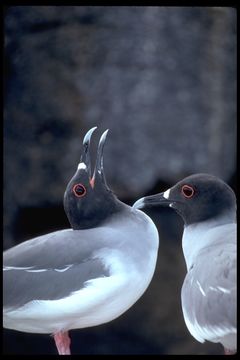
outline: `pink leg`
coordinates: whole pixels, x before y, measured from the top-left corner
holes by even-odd
[[[69,332],[59,332],[53,335],[54,337],[55,343],[58,350],[59,355],[71,355],[70,349],[70,345],[71,341],[69,336],[68,333]]]

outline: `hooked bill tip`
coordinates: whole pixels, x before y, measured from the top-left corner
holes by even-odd
[[[91,128],[86,134],[84,137],[83,142],[83,144],[85,144],[89,142],[93,132],[97,129],[96,125],[95,127]]]
[[[103,144],[101,143],[105,142],[107,134],[109,130],[108,128],[106,131],[105,130],[101,137],[99,143],[99,144]]]

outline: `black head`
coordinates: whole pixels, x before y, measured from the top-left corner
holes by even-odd
[[[108,187],[106,183],[103,166],[103,150],[108,130],[104,132],[100,139],[97,154],[95,168],[92,176],[91,169],[90,153],[89,151],[91,135],[96,128],[95,127],[88,131],[83,140],[83,151],[79,165],[75,174],[68,184],[64,196],[64,208],[69,221],[73,229],[76,230],[96,227],[100,225],[115,213],[120,211],[123,205]]]
[[[212,219],[222,215],[224,215],[231,221],[235,221],[236,213],[236,198],[233,191],[225,182],[214,176],[207,174],[195,174],[185,178],[168,190],[162,193],[151,196],[145,197],[137,201],[134,205],[135,208],[141,208],[145,206],[162,205],[166,205],[176,210],[183,219],[186,225]]]

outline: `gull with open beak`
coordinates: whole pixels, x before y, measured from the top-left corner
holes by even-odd
[[[70,355],[70,343],[69,330],[90,327],[108,322],[118,317],[132,306],[146,290],[152,278],[155,268],[158,249],[158,232],[151,219],[141,211],[134,209],[120,201],[109,188],[106,183],[103,165],[103,150],[107,134],[106,130],[100,139],[97,154],[95,168],[92,175],[89,149],[91,136],[96,127],[88,131],[83,141],[83,152],[76,172],[68,184],[64,196],[64,208],[72,228],[47,234],[24,242],[4,252],[3,261],[4,266],[3,291],[4,313],[3,312],[4,327],[24,332],[53,334],[59,355]]]

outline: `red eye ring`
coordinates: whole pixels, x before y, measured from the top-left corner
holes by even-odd
[[[83,197],[86,193],[87,192],[85,186],[83,184],[79,183],[78,183],[74,185],[72,189],[73,192],[76,197]]]
[[[189,199],[192,198],[195,193],[195,191],[193,187],[189,185],[186,185],[186,184],[182,186],[181,191],[181,192],[185,198]]]

